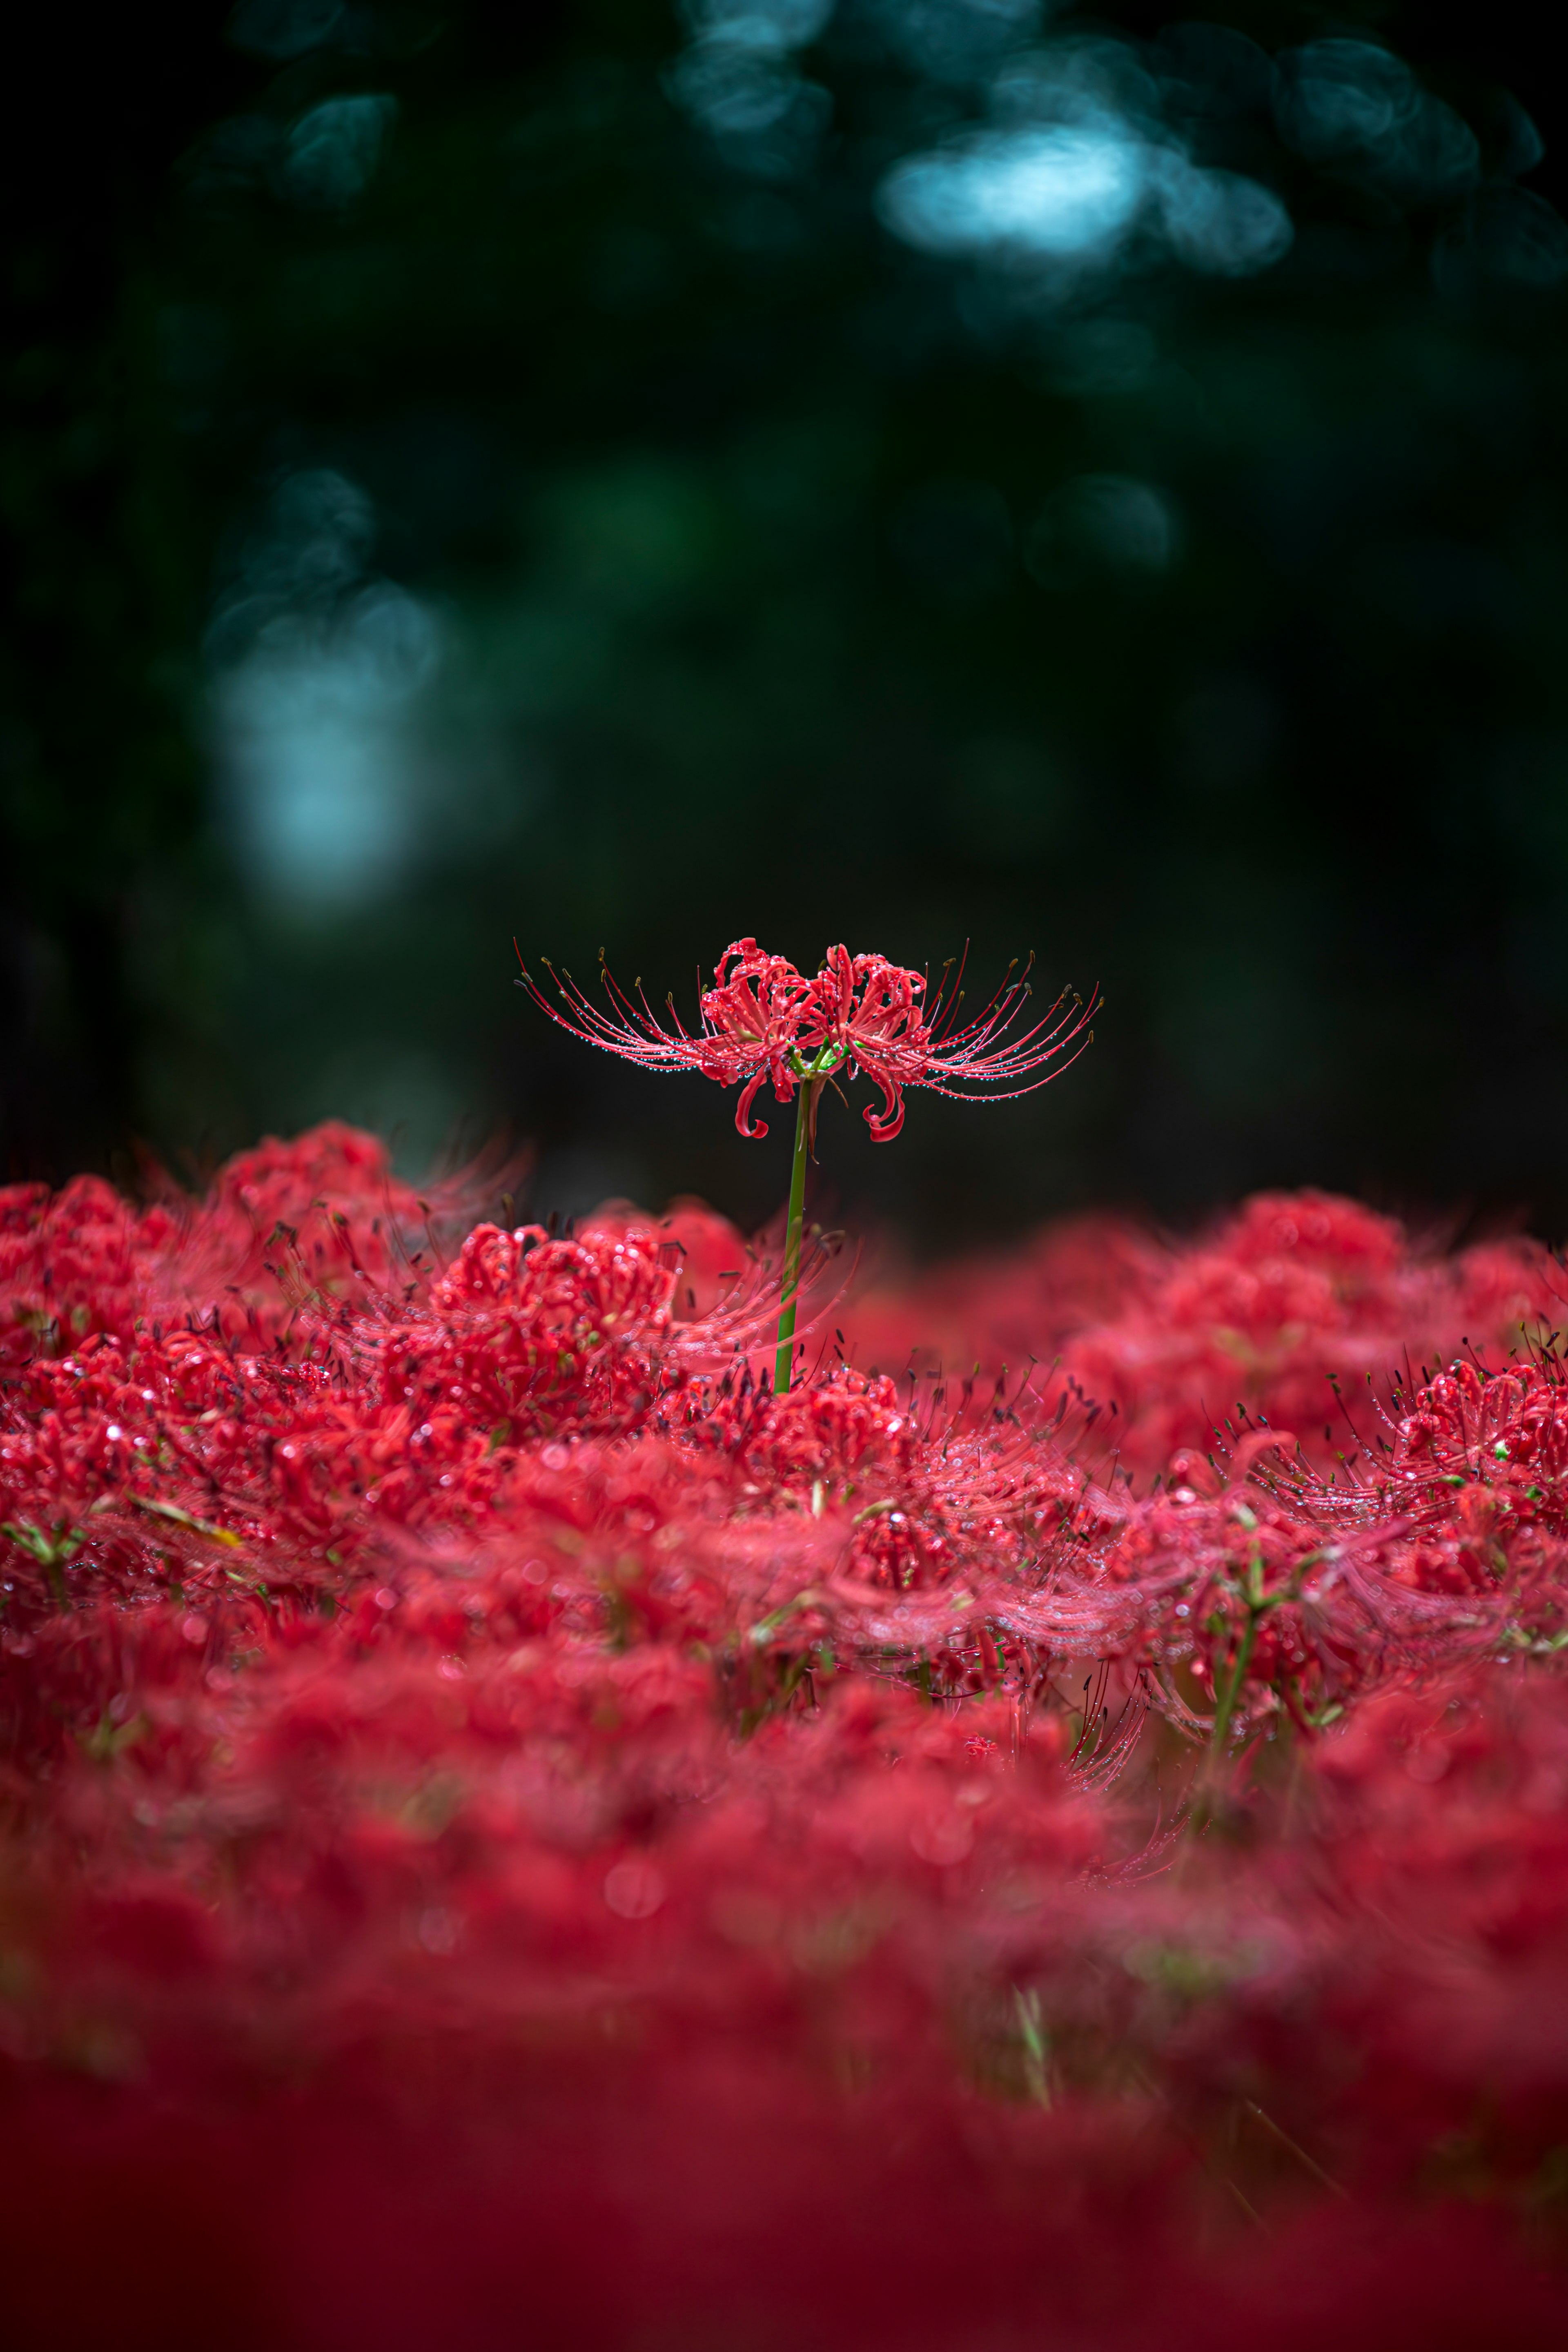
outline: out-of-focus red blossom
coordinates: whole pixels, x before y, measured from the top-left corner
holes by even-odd
[[[1004,1258],[970,1260],[887,1288],[872,1280],[838,1318],[858,1362],[884,1368],[979,1365],[986,1373],[1058,1357],[1107,1412],[1115,1405],[1121,1465],[1146,1476],[1163,1469],[1175,1447],[1209,1447],[1215,1427],[1237,1406],[1292,1431],[1313,1461],[1327,1465],[1355,1445],[1342,1419],[1329,1375],[1352,1397],[1365,1382],[1447,1363],[1468,1339],[1501,1360],[1560,1322],[1568,1279],[1544,1247],[1521,1238],[1486,1243],[1449,1256],[1414,1246],[1398,1224],[1352,1202],[1310,1192],[1257,1196],[1194,1246],[1176,1247],[1130,1223],[1098,1218],[1047,1231]]]
[[[338,1127],[231,1162],[204,1200],[135,1208],[97,1181],[0,1197],[0,2260],[9,2344],[296,2347],[746,2344],[945,2352],[1023,2344],[1468,2347],[1562,2331],[1568,2288],[1568,1381],[1547,1344],[1556,1268],[1525,1244],[1423,1255],[1386,1219],[1320,1195],[1267,1195],[1191,1249],[1090,1222],[817,1318],[801,1384],[774,1397],[767,1263],[700,1202],[657,1217],[612,1202],[571,1234],[454,1222],[461,1196],[410,1192],[372,1140]],[[922,1335],[962,1380],[887,1343]],[[895,1045],[917,1014],[883,1005]]]
[[[128,1339],[136,1323],[197,1317],[226,1333],[274,1339],[289,1319],[293,1303],[279,1271],[334,1299],[364,1300],[418,1275],[443,1230],[472,1223],[468,1184],[462,1177],[419,1193],[394,1176],[384,1143],[339,1121],[328,1121],[291,1143],[270,1139],[226,1163],[206,1198],[194,1203],[170,1187],[140,1212],[100,1178],[78,1178],[55,1196],[37,1183],[0,1188],[0,1367],[60,1349],[100,1331]]]

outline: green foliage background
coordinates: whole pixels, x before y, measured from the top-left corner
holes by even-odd
[[[1259,1182],[1324,1181],[1393,1202],[1568,1223],[1568,719],[1565,698],[1568,267],[1508,84],[1552,139],[1544,35],[1522,10],[1481,27],[1427,10],[1222,9],[1268,53],[1327,35],[1387,41],[1476,128],[1482,178],[1461,194],[1399,198],[1302,160],[1259,113],[1187,125],[1201,149],[1284,194],[1297,239],[1274,270],[1228,280],[1155,259],[1031,311],[969,266],[910,250],[879,223],[872,194],[889,163],[974,119],[983,98],[916,69],[847,5],[799,63],[834,103],[826,137],[791,170],[751,168],[669,94],[688,28],[657,0],[584,0],[525,11],[412,1],[341,12],[337,37],[270,56],[209,8],[83,36],[39,27],[38,101],[10,154],[10,349],[0,467],[11,571],[3,688],[4,1173],[127,1164],[137,1145],[200,1165],[257,1133],[335,1112],[394,1129],[405,1164],[504,1128],[540,1145],[536,1208],[695,1188],[751,1220],[783,1193],[787,1138],[742,1145],[717,1093],[655,1081],[560,1039],[510,987],[510,935],[586,973],[600,947],[662,997],[744,931],[805,961],[837,938],[924,964],[971,940],[983,976],[1032,946],[1050,983],[1101,982],[1110,1003],[1093,1052],[1060,1087],[989,1115],[918,1098],[894,1150],[829,1112],[824,1161],[845,1213],[889,1219],[923,1247],[976,1241],[1083,1201],[1137,1200],[1176,1216]],[[334,897],[264,876],[224,779],[224,690],[275,603],[330,635],[378,582],[425,616],[440,650],[397,723],[416,752],[417,805],[384,882]],[[305,203],[287,184],[289,127],[336,95],[395,99],[375,169],[353,202]],[[1160,561],[1114,560],[1072,527],[1074,486],[1107,478],[1151,487],[1169,532]],[[331,476],[361,500],[336,573],[289,572],[288,499]],[[1522,174],[1539,209],[1529,253],[1488,244],[1489,206]],[[1046,38],[1121,38],[1146,62],[1163,17],[1053,18]]]

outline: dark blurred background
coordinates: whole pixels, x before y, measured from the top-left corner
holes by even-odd
[[[563,1039],[512,988],[511,940],[680,993],[743,931],[806,962],[838,938],[923,965],[970,940],[982,975],[1032,946],[1047,982],[1105,987],[1097,1045],[1059,1087],[987,1112],[918,1097],[893,1149],[829,1106],[824,1168],[846,1215],[886,1221],[921,1251],[973,1244],[1088,1201],[1139,1202],[1173,1217],[1263,1182],[1320,1181],[1400,1207],[1568,1229],[1568,254],[1552,12],[1236,5],[1200,23],[989,0],[241,0],[239,6],[51,12],[14,56],[5,147],[7,338],[0,470],[8,545],[0,725],[0,1176],[131,1168],[143,1148],[194,1173],[241,1142],[334,1112],[387,1131],[411,1171],[502,1130],[537,1143],[536,1210],[694,1189],[753,1222],[783,1194],[789,1118],[748,1146],[716,1088],[650,1077]]]

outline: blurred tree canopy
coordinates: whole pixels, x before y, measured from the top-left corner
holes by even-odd
[[[717,1091],[654,1081],[563,1039],[510,987],[510,940],[679,994],[742,932],[812,961],[831,939],[932,964],[970,941],[979,981],[1033,947],[1045,982],[1105,987],[1097,1045],[1063,1085],[990,1117],[919,1097],[893,1150],[830,1108],[826,1173],[847,1213],[889,1219],[923,1247],[971,1243],[1080,1202],[1136,1199],[1173,1215],[1259,1182],[1312,1181],[1568,1226],[1568,233],[1552,201],[1551,33],[1521,6],[1481,24],[1418,8],[1228,5],[1203,23],[995,0],[568,0],[518,10],[449,0],[240,0],[240,5],[41,26],[6,167],[10,335],[0,457],[10,576],[0,675],[0,1084],[5,1176],[116,1164],[137,1144],[199,1164],[258,1133],[337,1112],[393,1132],[405,1165],[503,1128],[539,1143],[535,1207],[694,1189],[755,1220],[782,1194],[787,1138],[743,1145]]]

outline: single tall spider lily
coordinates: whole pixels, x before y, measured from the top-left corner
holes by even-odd
[[[903,1128],[905,1089],[921,1087],[956,1101],[1014,1100],[1058,1076],[1089,1042],[1100,999],[1064,991],[1036,1023],[1011,1034],[1031,995],[1032,954],[1020,974],[1015,961],[984,1008],[962,1022],[963,960],[945,965],[929,1005],[924,976],[874,953],[851,956],[844,945],[831,948],[813,978],[748,937],[730,945],[715,967],[714,985],[700,994],[700,1029],[689,1033],[668,996],[668,1026],[654,1013],[638,979],[628,993],[616,982],[599,955],[605,1006],[596,1005],[568,974],[542,957],[563,1012],[519,959],[522,985],[551,1020],[585,1041],[654,1071],[696,1071],[725,1086],[741,1085],[735,1124],[742,1137],[757,1140],[769,1131],[752,1108],[764,1081],[783,1105],[797,1100],[774,1384],[780,1393],[790,1386],[800,1271],[806,1160],[813,1155],[820,1090],[843,1070],[870,1078],[882,1098],[863,1112],[873,1141],[890,1142]]]

